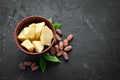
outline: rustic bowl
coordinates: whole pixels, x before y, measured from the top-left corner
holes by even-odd
[[[37,55],[42,54],[48,51],[53,45],[55,41],[55,36],[56,32],[54,27],[46,18],[39,16],[32,16],[28,17],[20,21],[17,25],[14,32],[14,38],[15,42],[20,50],[27,54],[33,55]],[[22,47],[21,44],[20,39],[19,41],[17,37],[18,35],[24,27],[25,27],[33,23],[39,23],[40,22],[45,22],[45,23],[52,31],[54,35],[54,37],[53,38],[50,46],[46,48],[42,51],[39,53],[35,52],[31,52]]]

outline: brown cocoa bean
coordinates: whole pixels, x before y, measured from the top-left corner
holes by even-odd
[[[61,41],[60,40],[59,45],[60,50],[63,50],[63,42]]]
[[[39,66],[33,66],[31,69],[31,71],[35,71],[39,69]]]
[[[66,38],[63,42],[63,46],[65,47],[68,46],[68,40]]]
[[[22,70],[26,70],[26,68],[24,64],[23,63],[19,63],[19,68]]]
[[[31,66],[32,69],[34,66],[36,66],[36,63],[34,61]]]
[[[59,47],[56,43],[55,48],[56,52],[60,51],[59,50]]]
[[[61,36],[62,35],[62,31],[60,29],[56,29],[57,34]]]
[[[63,54],[63,50],[59,50],[61,51],[58,51],[57,55],[58,57],[62,55]]]
[[[53,48],[55,47],[51,47],[50,51],[51,55],[55,55],[56,53],[55,49]]]
[[[73,38],[73,34],[69,34],[67,38],[68,41],[71,41]]]
[[[31,67],[32,63],[33,62],[28,61],[24,62],[24,65],[29,67],[30,65]]]
[[[67,53],[65,52],[63,52],[63,56],[65,60],[68,60],[69,58]]]
[[[59,41],[63,40],[61,38],[57,33],[56,35],[56,39]]]
[[[64,51],[68,52],[69,51],[72,49],[72,46],[68,46],[64,48]]]

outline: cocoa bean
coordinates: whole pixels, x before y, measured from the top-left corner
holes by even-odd
[[[69,34],[67,38],[68,41],[71,41],[73,38],[73,34]]]
[[[56,52],[60,51],[59,50],[59,47],[56,43],[55,48]]]
[[[62,31],[60,29],[56,29],[57,35],[58,33],[61,37],[62,34]]]
[[[68,46],[64,48],[64,51],[68,52],[69,51],[72,49],[72,46]]]
[[[29,67],[30,65],[31,67],[32,63],[33,62],[28,61],[24,62],[24,65]]]
[[[63,42],[63,46],[65,47],[68,46],[68,40],[66,38]]]
[[[31,71],[35,71],[39,69],[39,66],[33,66],[31,70]]]
[[[19,68],[22,70],[26,70],[26,66],[22,63],[19,63]]]
[[[63,50],[63,42],[61,41],[60,40],[59,45],[60,50]]]
[[[50,51],[51,55],[55,55],[56,53],[55,49],[53,48],[55,47],[51,47]]]
[[[34,66],[36,66],[36,63],[34,61],[31,66],[32,69]]]
[[[63,50],[59,50],[61,51],[58,51],[57,55],[58,57],[62,55],[63,54]]]
[[[69,58],[67,53],[65,52],[63,52],[63,56],[65,60],[68,60]]]
[[[56,35],[56,39],[59,41],[63,40],[61,38],[57,33]]]

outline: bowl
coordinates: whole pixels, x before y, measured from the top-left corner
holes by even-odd
[[[39,16],[31,16],[26,18],[25,18],[19,22],[15,28],[14,33],[14,38],[15,42],[20,50],[27,54],[33,55],[37,55],[42,54],[48,51],[53,45],[55,41],[55,36],[56,32],[54,26],[53,27],[52,23],[49,22],[46,18]],[[19,41],[17,37],[23,28],[33,23],[38,23],[41,22],[45,22],[45,23],[52,31],[54,36],[51,42],[51,45],[49,46],[39,53],[37,52],[31,52],[27,50],[23,47],[21,45],[20,39]]]

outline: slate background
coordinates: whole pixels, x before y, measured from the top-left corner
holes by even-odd
[[[1,0],[0,3],[0,80],[120,80],[120,0]],[[63,26],[61,28],[64,34],[64,37],[71,33],[74,34],[74,38],[72,42],[69,44],[73,45],[73,49],[69,54],[70,59],[69,62],[65,62],[61,57],[62,63],[63,64],[60,64],[48,63],[47,67],[47,71],[43,74],[39,71],[35,72],[31,72],[30,69],[26,71],[20,71],[18,67],[19,63],[27,60],[36,61],[37,61],[38,57],[24,54],[23,52],[19,50],[14,41],[13,34],[15,27],[20,20],[31,15],[39,15],[48,18],[51,16],[53,16],[55,22],[61,22]]]

